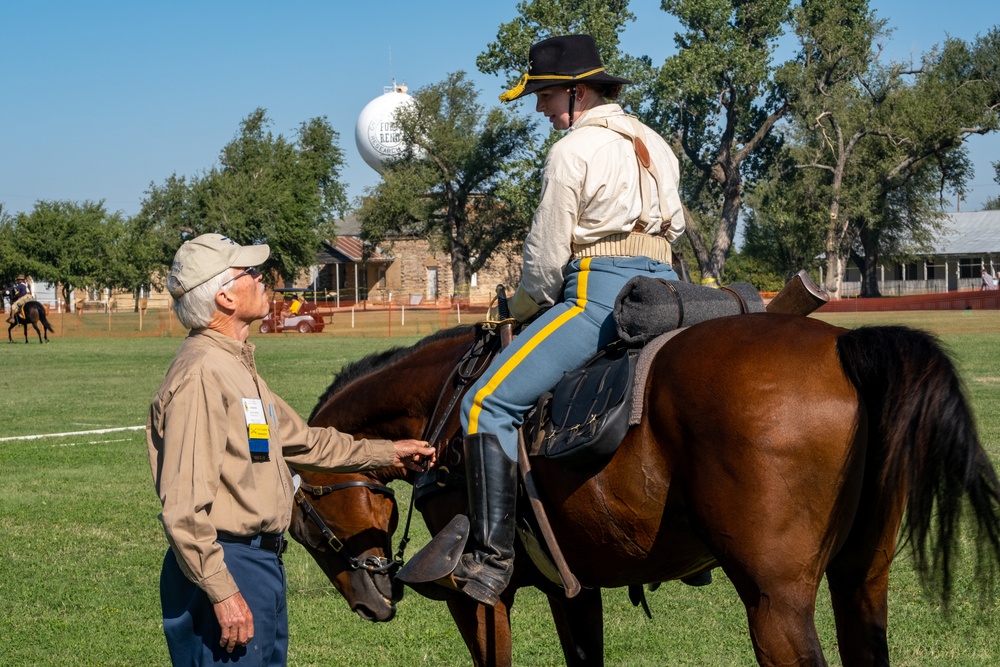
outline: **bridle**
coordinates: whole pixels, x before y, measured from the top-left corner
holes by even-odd
[[[417,493],[415,483],[402,538],[392,560],[384,557],[369,556],[363,559],[351,555],[343,541],[338,538],[306,496],[306,492],[317,499],[334,492],[352,488],[364,488],[387,497],[399,511],[394,491],[389,486],[370,481],[357,480],[328,486],[315,486],[302,481],[294,496],[294,500],[301,510],[319,529],[330,548],[345,559],[351,570],[363,569],[371,573],[392,573],[403,565],[404,551],[410,540],[409,532]],[[432,443],[437,442],[444,427],[453,413],[464,389],[484,372],[498,349],[495,333],[497,322],[483,322],[470,348],[460,360],[443,386],[425,429],[423,439]],[[447,387],[452,387],[452,395],[446,406],[442,408]],[[421,473],[425,475],[443,472],[446,476],[455,474],[445,469]],[[502,311],[506,313],[506,303],[504,298]],[[437,486],[444,487],[444,483],[438,482]]]
[[[336,553],[343,557],[351,570],[363,570],[374,574],[394,571],[402,566],[402,547],[393,560],[384,557],[370,556],[361,559],[351,554],[342,540],[335,535],[306,496],[306,492],[317,499],[337,491],[354,488],[365,488],[374,493],[382,494],[390,500],[396,510],[395,492],[389,486],[374,482],[360,480],[325,486],[316,486],[303,482],[295,493],[294,500],[301,510],[316,526],[322,534],[328,546]]]

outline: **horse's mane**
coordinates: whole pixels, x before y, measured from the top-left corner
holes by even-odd
[[[380,352],[373,353],[346,365],[335,375],[333,381],[319,398],[309,418],[310,423],[320,408],[326,403],[328,399],[343,387],[358,379],[368,375],[400,359],[408,356],[426,346],[439,341],[467,336],[480,325],[470,324],[441,330],[427,337],[408,347],[399,346]]]

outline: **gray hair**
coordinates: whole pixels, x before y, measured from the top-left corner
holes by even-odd
[[[206,328],[209,324],[217,309],[214,296],[222,289],[223,285],[236,275],[233,268],[228,268],[213,278],[185,293],[174,301],[174,311],[180,323],[188,329]]]

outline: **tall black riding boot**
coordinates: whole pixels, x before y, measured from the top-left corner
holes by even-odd
[[[468,542],[453,575],[463,592],[483,604],[494,606],[509,582],[513,569],[513,548],[515,529],[515,510],[517,486],[517,464],[505,454],[496,435],[485,433],[465,436],[464,445],[471,529]]]

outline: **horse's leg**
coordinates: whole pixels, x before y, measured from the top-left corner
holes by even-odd
[[[862,573],[852,570],[841,571],[831,568],[827,573],[834,613],[840,654],[843,664],[855,666],[889,667],[889,656],[887,642],[887,598],[889,567],[888,559],[879,558],[880,563],[874,563],[868,572]]]
[[[796,581],[786,573],[773,578],[769,576],[758,577],[756,581],[724,567],[730,577],[746,607],[751,638],[756,657],[760,665],[773,667],[792,665],[816,667],[825,667],[827,663],[824,657],[814,622],[814,605],[818,583],[807,577]]]
[[[755,434],[752,428],[742,430],[759,446],[731,452],[713,451],[713,444],[701,441],[691,446],[690,467],[681,472],[687,486],[688,507],[698,531],[735,586],[747,610],[748,623],[755,654],[760,665],[827,665],[813,620],[816,595],[829,562],[831,547],[827,539],[831,509],[836,506],[839,487],[836,483],[843,464],[836,459],[836,447],[828,446],[825,452],[833,464],[813,454],[823,450],[823,442],[810,442],[797,428],[783,434],[761,422]],[[792,441],[804,442],[808,445],[800,448]]]
[[[827,570],[827,575],[837,631],[839,650],[843,664],[864,667],[889,666],[887,639],[888,605],[887,595],[889,574],[903,508],[901,502],[886,512],[880,506],[873,511],[860,512],[848,540],[831,562]]]
[[[600,589],[582,589],[576,597],[570,599],[561,591],[548,595],[549,604],[566,661],[567,667],[603,666],[603,609]]]
[[[37,321],[33,321],[32,324],[38,338],[38,342],[41,344],[43,343],[41,333],[39,329]]]
[[[836,504],[838,486],[825,478],[830,477],[836,482],[840,466],[835,459],[832,471],[809,459],[824,448],[815,442],[799,450],[776,432],[759,428],[757,434],[746,428],[757,447],[730,454],[712,450],[712,443],[693,443],[690,467],[681,473],[688,485],[687,503],[698,533],[730,578],[746,607],[749,629],[757,661],[762,665],[827,665],[814,623],[816,595],[829,561],[831,547],[826,540],[831,510]],[[829,458],[834,458],[836,449],[828,446]],[[792,435],[805,442],[800,433],[793,431]],[[778,449],[784,456],[770,454]]]
[[[447,604],[450,612],[467,646],[472,658],[472,664],[476,667],[511,667],[512,657],[509,606],[514,598],[505,591],[497,605],[493,607],[482,605],[464,595],[457,595],[449,598]]]

